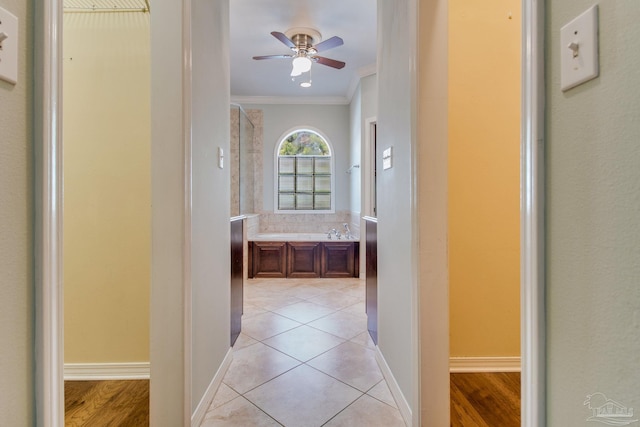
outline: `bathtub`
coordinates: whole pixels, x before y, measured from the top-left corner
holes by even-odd
[[[334,234],[330,240],[326,233],[261,233],[248,236],[248,278],[322,278],[359,277],[359,239],[337,239]]]
[[[336,236],[332,234],[330,239],[328,238],[327,233],[260,233],[248,237],[248,241],[263,241],[286,242],[316,242],[335,241],[356,242],[360,240],[356,237],[347,240],[343,235],[340,239],[336,239]]]

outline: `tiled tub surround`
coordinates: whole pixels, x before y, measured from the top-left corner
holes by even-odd
[[[334,228],[344,234],[344,229],[343,224],[348,223],[353,236],[359,236],[359,232],[360,224],[359,215],[354,215],[349,211],[339,211],[334,213],[316,213],[304,214],[268,213],[264,212],[259,214],[259,233],[324,233]]]
[[[231,217],[248,213],[249,208],[253,207],[252,211],[257,212],[262,211],[263,185],[262,180],[254,177],[261,177],[263,173],[263,115],[262,110],[249,109],[244,111],[249,120],[240,120],[241,114],[237,107],[232,107],[230,117],[231,123],[230,150],[228,163],[231,167]],[[241,143],[241,132],[246,131],[249,121],[253,125],[252,138]],[[243,193],[241,201],[241,192]]]
[[[364,311],[364,282],[358,279],[289,279],[285,280],[253,279],[245,282],[245,300],[242,332],[233,349],[234,357],[201,426],[205,427],[230,426],[286,426],[291,427],[310,426],[370,426],[401,427],[405,426],[394,400],[375,360],[375,348],[366,330],[366,315]]]

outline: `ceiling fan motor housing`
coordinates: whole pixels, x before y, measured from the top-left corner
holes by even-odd
[[[298,51],[303,51],[312,54],[316,53],[313,48],[314,40],[312,36],[305,34],[295,34],[291,39],[296,46]]]

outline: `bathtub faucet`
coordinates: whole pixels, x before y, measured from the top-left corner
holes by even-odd
[[[353,234],[352,236],[348,223],[344,223],[343,225],[345,230],[345,238],[347,239],[351,239],[353,238]]]
[[[332,233],[335,234],[335,235],[338,240],[341,239],[341,233],[337,230],[334,228],[327,232],[327,236],[330,241]]]

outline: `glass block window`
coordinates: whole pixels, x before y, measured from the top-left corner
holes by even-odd
[[[326,139],[316,132],[308,129],[301,129],[288,134],[280,143],[277,150],[276,209],[280,211],[323,211],[332,210],[332,155],[330,146]]]

